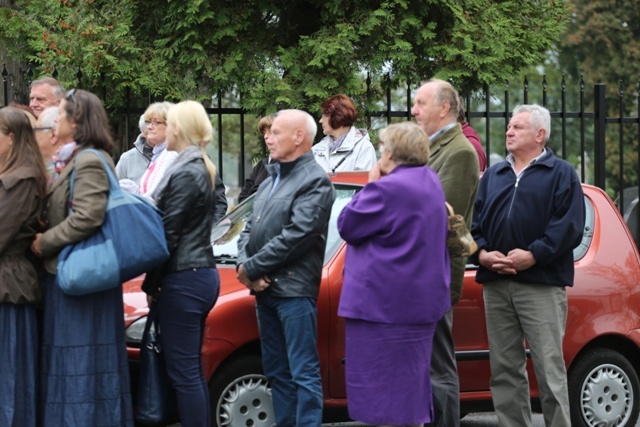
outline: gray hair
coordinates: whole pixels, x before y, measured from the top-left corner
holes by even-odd
[[[52,106],[44,109],[38,118],[37,123],[38,121],[38,127],[46,128],[44,127],[55,128],[56,126],[56,121],[58,117],[58,107]]]
[[[461,108],[459,95],[456,89],[448,82],[442,79],[432,78],[426,82],[429,83],[435,83],[437,88],[436,92],[434,96],[436,105],[441,105],[448,103],[450,107],[449,116],[457,119]]]
[[[46,84],[52,86],[52,93],[53,97],[57,100],[61,100],[65,95],[65,90],[61,83],[57,79],[50,77],[44,77],[39,79],[35,80],[31,83],[30,88],[32,89],[37,86]]]
[[[530,118],[529,116],[530,124],[536,129],[545,129],[545,144],[548,142],[551,130],[551,118],[549,110],[537,104],[523,104],[515,107],[513,111],[513,115],[521,113],[530,113]]]
[[[148,127],[146,124],[145,120],[145,116],[143,113],[140,117],[138,125],[140,131],[144,133],[145,129],[146,131]]]

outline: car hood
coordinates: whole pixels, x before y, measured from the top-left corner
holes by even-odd
[[[144,279],[144,274],[123,284],[123,300],[124,306],[125,328],[134,321],[143,316],[147,315],[148,309],[146,294],[142,291],[141,286]],[[219,265],[217,268],[220,278],[221,287],[220,288],[220,297],[238,291],[246,291],[246,287],[236,280],[236,275],[235,266],[223,265]]]

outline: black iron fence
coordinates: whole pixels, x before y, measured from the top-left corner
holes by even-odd
[[[582,181],[604,189],[614,198],[618,198],[619,207],[626,207],[637,194],[632,191],[622,191],[629,187],[637,188],[640,175],[640,82],[634,94],[625,94],[622,82],[618,83],[616,92],[608,92],[605,84],[585,84],[582,77],[574,83],[568,83],[564,76],[556,85],[549,84],[544,76],[538,76],[539,82],[531,83],[526,77],[521,85],[513,86],[506,84],[501,88],[494,86],[466,95],[467,119],[480,135],[490,164],[496,156],[504,155],[504,134],[514,106],[523,103],[537,103],[549,108],[552,118],[552,131],[550,145],[556,153],[576,165]],[[239,102],[230,101],[229,95],[213,94],[211,104],[207,111],[217,132],[212,155],[226,184],[234,188],[241,185],[251,166],[249,159],[254,157],[258,138],[255,127],[257,117],[238,107]],[[374,132],[394,121],[411,120],[412,99],[418,85],[395,86],[387,81],[385,99],[370,102],[375,107],[365,112],[366,124]],[[122,106],[111,108],[110,113],[121,129],[120,151],[126,150],[137,134],[137,121],[146,106],[134,105],[128,95]],[[15,94],[9,82],[9,74],[4,66],[2,72],[3,106],[14,101],[28,103],[28,94]],[[78,87],[82,87],[82,72],[79,68],[74,77]],[[104,99],[109,95],[105,88],[95,92]],[[31,81],[31,72],[27,71],[25,79]],[[149,94],[147,102],[154,101]]]

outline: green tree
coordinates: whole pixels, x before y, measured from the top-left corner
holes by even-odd
[[[560,65],[571,74],[584,74],[585,81],[607,83],[606,94],[608,114],[613,117],[637,115],[640,69],[640,9],[636,0],[571,0],[571,15],[566,34],[560,41]],[[608,193],[614,196],[623,187],[638,184],[637,126],[623,125],[622,151],[623,165],[621,175],[619,162],[621,149],[619,127],[611,124],[607,127],[606,152],[606,182]],[[592,98],[586,99],[592,106]]]
[[[83,0],[16,0],[14,8],[0,7],[0,41],[15,56],[34,64],[39,74],[50,73],[55,67],[65,79],[81,66],[87,88],[107,90],[107,102],[116,105],[128,93],[153,95],[173,99],[193,98],[209,101],[213,92],[234,90],[242,94],[242,107],[261,115],[281,107],[301,107],[316,112],[322,99],[344,91],[368,106],[363,75],[368,72],[374,83],[368,95],[377,100],[384,89],[383,76],[389,75],[394,85],[407,80],[415,82],[434,76],[452,79],[458,88],[470,88],[507,79],[521,68],[538,63],[563,30],[566,19],[566,8],[563,1],[541,0],[324,0],[187,1]]]

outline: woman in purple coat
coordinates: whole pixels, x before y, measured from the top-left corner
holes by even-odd
[[[353,420],[376,425],[406,425],[417,426],[431,421],[433,412],[431,400],[430,367],[432,340],[436,324],[450,304],[449,282],[450,278],[449,257],[446,244],[448,222],[443,191],[437,174],[426,165],[429,159],[429,140],[423,130],[411,121],[391,125],[380,132],[381,158],[369,174],[369,182],[350,202],[341,213],[338,220],[340,234],[348,244],[339,314],[346,318],[346,378],[349,415]]]

